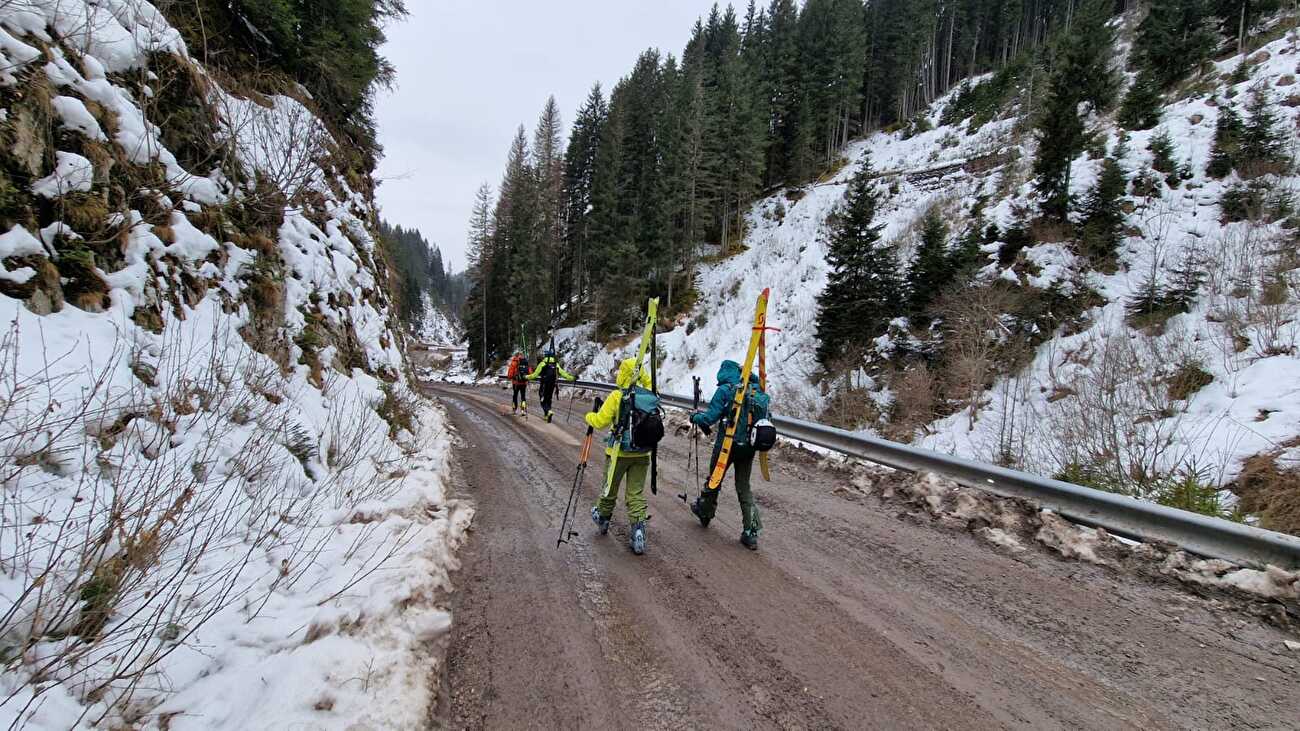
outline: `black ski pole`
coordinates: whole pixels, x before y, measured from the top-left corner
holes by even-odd
[[[691,434],[692,444],[688,453],[688,471],[691,465],[693,455],[695,473],[698,493],[699,483],[699,428],[691,421]],[[693,376],[693,397],[692,418],[699,409],[702,394],[699,376]],[[688,492],[682,492],[678,496],[681,500],[689,505]]]
[[[571,385],[570,405],[566,414],[566,418],[565,422],[566,424],[570,423],[573,410],[574,403],[576,396],[576,390]]]
[[[657,327],[651,327],[651,390],[658,397],[657,384],[657,358],[656,333]],[[657,495],[657,445],[651,450],[651,489],[652,495]]]
[[[557,549],[562,543],[568,543],[569,539],[578,535],[577,531],[568,530],[569,519],[576,507],[576,498],[584,477],[593,441],[594,428],[588,425],[580,455],[580,459],[562,520],[560,532],[556,545]],[[594,401],[593,411],[599,411],[602,405],[602,399],[598,397]]]

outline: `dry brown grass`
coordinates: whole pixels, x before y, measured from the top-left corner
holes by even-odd
[[[1278,454],[1260,454],[1246,460],[1241,474],[1231,487],[1240,500],[1240,508],[1247,513],[1258,516],[1261,527],[1294,535],[1300,535],[1300,472],[1282,468],[1277,463]]]

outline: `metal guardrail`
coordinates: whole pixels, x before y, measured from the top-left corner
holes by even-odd
[[[777,416],[772,419],[782,437],[823,447],[843,454],[908,472],[931,472],[967,486],[1000,495],[1030,500],[1076,523],[1103,528],[1117,535],[1144,542],[1172,544],[1198,555],[1259,567],[1269,564],[1292,570],[1300,568],[1300,538],[1056,480],[854,433],[802,420]],[[671,407],[691,410],[694,401],[686,397],[660,392],[661,402]],[[604,392],[615,390],[616,385],[578,380],[572,385]]]

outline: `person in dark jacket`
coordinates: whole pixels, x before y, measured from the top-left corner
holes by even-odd
[[[762,525],[760,515],[751,490],[751,474],[756,451],[749,442],[748,429],[737,429],[730,454],[729,468],[733,473],[743,521],[743,531],[739,540],[749,549],[756,550],[758,535]],[[734,416],[736,390],[741,387],[742,373],[740,365],[731,360],[723,360],[717,375],[718,385],[706,410],[692,414],[690,421],[698,427],[707,428],[718,425],[710,467],[717,463],[727,428]],[[706,489],[690,508],[705,528],[715,515],[719,490]]]

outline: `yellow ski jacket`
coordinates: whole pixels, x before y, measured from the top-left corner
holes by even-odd
[[[633,356],[621,362],[616,382],[620,390],[612,392],[607,398],[598,412],[590,412],[585,415],[586,424],[598,430],[604,430],[613,426],[618,416],[622,393],[622,389],[630,388],[637,364]],[[622,452],[617,442],[606,446],[605,453],[610,456],[618,458],[640,459],[649,458],[649,452]],[[638,385],[648,390],[651,386],[650,373],[643,367],[638,380]]]
[[[538,379],[542,371],[548,363],[556,366],[558,377],[571,381],[577,378],[565,370],[558,364],[558,360],[554,357],[544,357],[533,371],[524,377],[530,381]]]

